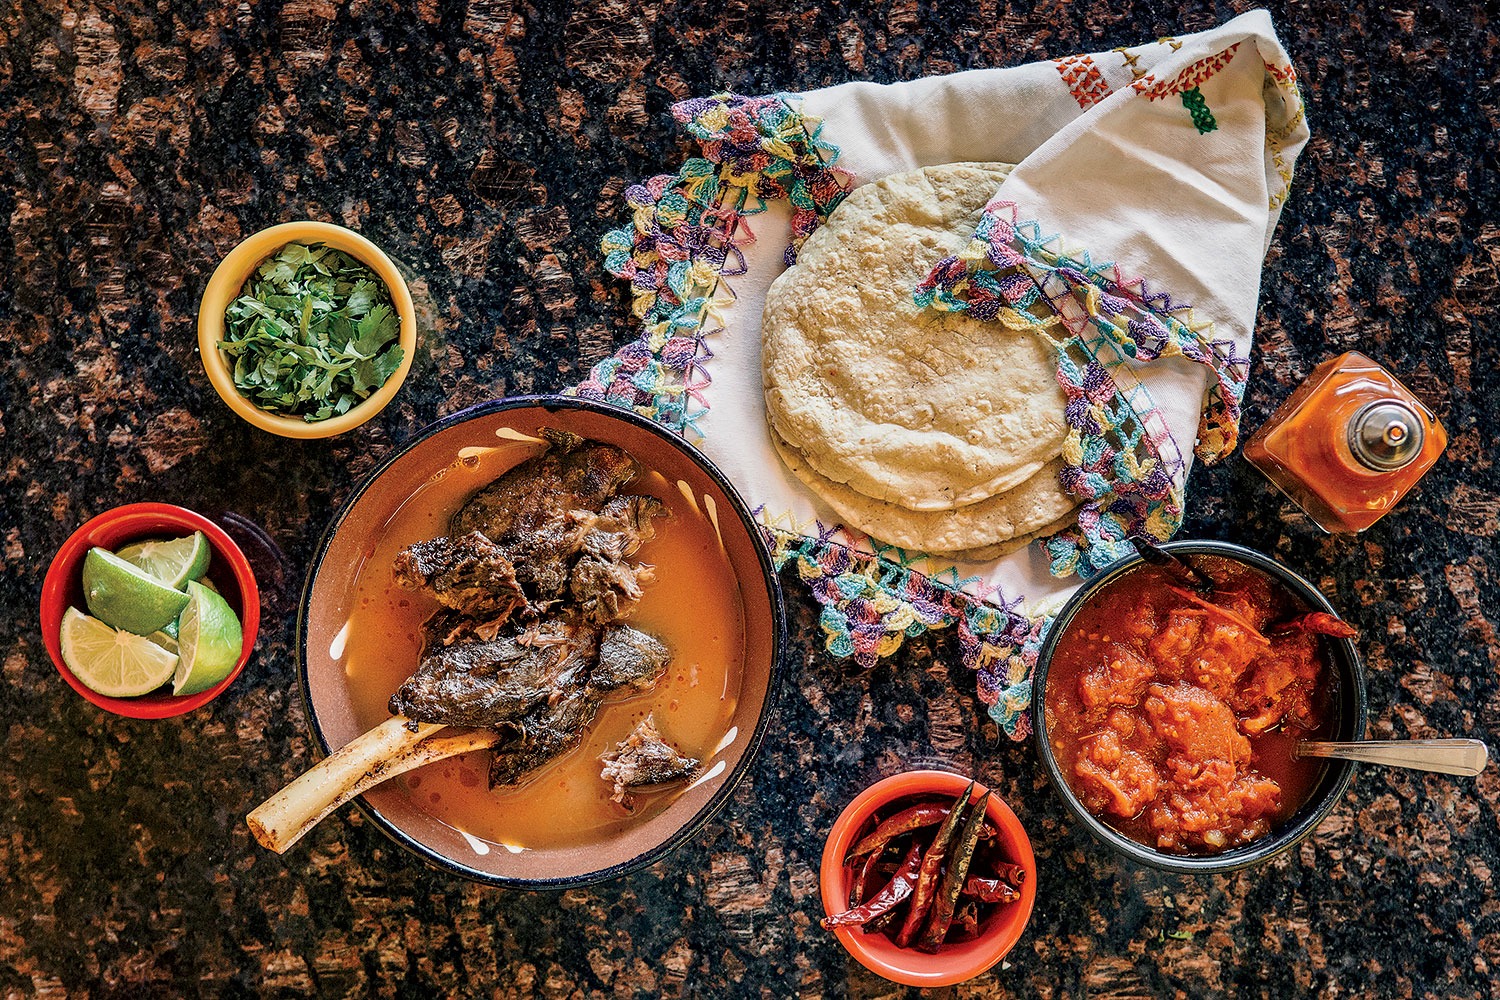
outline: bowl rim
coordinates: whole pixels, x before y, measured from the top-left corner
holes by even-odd
[[[257,639],[260,619],[259,587],[252,568],[238,544],[215,522],[188,508],[160,502],[137,502],[114,507],[95,515],[72,532],[52,558],[43,581],[39,604],[39,617],[44,643],[58,673],[73,690],[97,707],[120,717],[138,719],[164,719],[186,714],[214,700],[234,683],[247,665]],[[85,686],[66,665],[61,654],[59,629],[75,574],[81,573],[83,557],[96,544],[95,535],[101,530],[132,520],[189,531],[200,530],[208,537],[215,556],[223,558],[240,591],[238,614],[242,630],[241,652],[233,669],[221,682],[203,691],[185,696],[146,696],[123,698],[100,694]],[[112,545],[162,535],[164,527],[147,527]]]
[[[1031,842],[1023,824],[997,790],[976,779],[974,793],[992,792],[986,807],[986,817],[994,822],[1028,874],[1017,905],[1019,916],[989,930],[989,946],[966,960],[960,955],[929,954],[916,952],[922,964],[942,967],[941,971],[922,972],[890,962],[866,946],[864,933],[848,927],[836,927],[833,932],[845,949],[868,969],[896,983],[928,989],[961,983],[981,975],[1005,958],[1023,936],[1033,913],[1037,891],[1037,864]],[[862,825],[877,810],[901,799],[934,794],[959,795],[970,780],[969,776],[953,769],[917,768],[888,776],[863,789],[839,814],[826,837],[820,864],[820,898],[824,912],[830,916],[848,907],[841,906],[840,893],[846,893],[842,859]],[[987,941],[987,933],[974,940]]]
[[[478,403],[429,424],[380,463],[347,498],[322,535],[309,567],[298,606],[296,642],[298,688],[308,727],[322,756],[333,751],[316,722],[307,668],[308,614],[316,575],[336,533],[365,491],[395,462],[441,431],[472,419],[520,409],[579,410],[618,419],[663,439],[700,469],[722,490],[750,536],[767,593],[773,625],[766,695],[762,710],[741,759],[704,806],[666,840],[629,860],[593,872],[550,878],[532,879],[503,876],[481,871],[442,855],[400,829],[369,805],[362,794],[353,801],[362,814],[391,840],[435,868],[479,883],[506,888],[548,890],[575,888],[603,882],[649,867],[689,840],[721,810],[752,767],[781,702],[785,682],[788,630],[784,596],[764,533],[738,491],[706,455],[666,427],[624,407],[577,397],[540,394],[510,397]]]
[[[212,386],[230,409],[253,426],[280,436],[299,439],[327,438],[354,429],[380,413],[395,395],[411,369],[417,342],[417,329],[414,303],[408,286],[392,260],[368,238],[341,225],[313,220],[294,220],[261,229],[238,243],[216,267],[200,298],[197,328],[200,360]],[[313,423],[263,410],[237,391],[229,367],[216,348],[225,335],[224,312],[254,268],[270,254],[285,244],[299,240],[326,243],[354,256],[374,271],[387,287],[400,320],[399,342],[404,355],[397,369],[378,390],[345,413]]]
[[[1034,740],[1037,754],[1051,783],[1070,813],[1098,839],[1130,861],[1177,874],[1216,874],[1233,872],[1264,863],[1296,846],[1313,833],[1339,803],[1353,778],[1354,763],[1332,759],[1326,763],[1333,777],[1322,798],[1311,810],[1306,803],[1288,826],[1255,842],[1213,855],[1169,855],[1133,841],[1087,811],[1067,783],[1051,749],[1045,711],[1046,681],[1051,659],[1063,633],[1081,607],[1096,592],[1145,562],[1139,554],[1131,554],[1108,565],[1070,597],[1054,618],[1040,648],[1032,682]],[[1336,609],[1316,586],[1288,567],[1268,555],[1235,543],[1207,539],[1171,541],[1159,546],[1168,552],[1219,556],[1250,565],[1281,583],[1314,609],[1337,615]],[[1348,664],[1355,705],[1351,739],[1363,738],[1368,722],[1368,700],[1364,667],[1357,647],[1351,639],[1327,637],[1343,654],[1342,660]]]

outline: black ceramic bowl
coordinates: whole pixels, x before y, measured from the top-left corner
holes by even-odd
[[[647,479],[659,473],[664,480],[654,488],[680,492],[712,525],[721,552],[702,556],[724,559],[737,588],[743,631],[742,673],[721,743],[703,758],[700,775],[662,810],[601,839],[555,846],[521,845],[483,841],[446,824],[397,782],[381,783],[357,800],[365,814],[397,843],[442,870],[484,883],[523,888],[557,888],[596,882],[650,865],[694,834],[728,799],[749,768],[770,721],[781,679],[786,637],[785,611],[771,556],[758,524],[734,488],[698,450],[664,428],[628,410],[570,397],[516,397],[471,407],[426,428],[382,464],[361,484],[330,526],[314,560],[301,602],[298,629],[301,688],[316,745],[324,753],[344,745],[371,725],[370,696],[382,703],[389,691],[350,675],[356,652],[352,633],[360,572],[381,548],[386,533],[403,534],[389,544],[404,545],[443,533],[450,512],[435,497],[459,490],[470,493],[488,483],[484,462],[495,461],[495,476],[534,452],[515,435],[534,435],[545,426],[621,447],[639,462]],[[417,652],[397,639],[375,653],[398,660],[403,677],[415,668]],[[420,537],[404,539],[404,510],[431,520]],[[525,786],[528,794],[549,795],[539,779]]]
[[[1229,872],[1260,864],[1288,850],[1310,835],[1335,807],[1352,779],[1353,763],[1346,761],[1327,761],[1322,776],[1303,806],[1272,833],[1250,844],[1209,855],[1181,855],[1165,853],[1135,842],[1087,811],[1068,784],[1053,753],[1045,709],[1049,666],[1055,648],[1079,610],[1095,595],[1119,583],[1144,562],[1138,555],[1114,563],[1074,594],[1056,616],[1040,651],[1033,682],[1034,723],[1037,751],[1052,784],[1071,813],[1101,842],[1132,862],[1177,873],[1198,874]],[[1367,721],[1367,700],[1363,665],[1352,639],[1325,638],[1334,674],[1335,689],[1332,702],[1337,714],[1333,740],[1363,739]],[[1179,541],[1160,546],[1174,554],[1214,556],[1243,563],[1268,575],[1305,603],[1309,611],[1337,612],[1313,585],[1274,559],[1239,545],[1215,541]]]

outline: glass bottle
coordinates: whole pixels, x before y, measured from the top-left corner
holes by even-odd
[[[1362,353],[1349,352],[1321,363],[1244,446],[1245,457],[1328,532],[1361,532],[1384,515],[1416,484],[1446,448],[1447,434],[1432,412],[1389,372]]]

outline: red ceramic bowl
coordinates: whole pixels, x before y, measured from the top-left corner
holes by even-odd
[[[1036,862],[1027,834],[1012,810],[993,793],[987,804],[987,818],[998,830],[1005,855],[1027,871],[1019,902],[997,907],[981,926],[979,936],[968,942],[944,946],[934,955],[911,948],[899,948],[882,933],[866,933],[860,928],[840,927],[833,932],[858,962],[885,978],[905,985],[928,988],[952,985],[977,977],[999,962],[1018,941],[1029,920],[1036,896]],[[820,886],[824,911],[830,915],[846,909],[850,886],[843,862],[850,848],[867,832],[874,813],[902,799],[935,796],[957,797],[969,782],[967,777],[946,771],[920,770],[896,774],[872,785],[853,800],[838,817],[827,840],[821,863]],[[986,787],[976,782],[974,796],[984,793]]]
[[[100,708],[120,716],[143,719],[165,718],[189,712],[214,699],[234,682],[247,662],[256,639],[260,614],[259,593],[250,565],[236,543],[215,523],[187,509],[160,503],[136,503],[108,510],[88,521],[68,538],[52,561],[44,580],[40,608],[41,630],[49,653],[62,678],[79,694]],[[204,531],[213,549],[208,576],[241,620],[243,635],[241,654],[232,672],[220,683],[205,691],[180,697],[160,692],[133,698],[115,698],[96,693],[80,682],[66,665],[60,651],[61,618],[70,605],[86,611],[81,578],[84,560],[90,548],[97,546],[112,550],[136,540],[184,535],[196,530]]]

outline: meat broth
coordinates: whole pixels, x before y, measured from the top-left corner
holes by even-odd
[[[660,500],[671,514],[634,557],[657,569],[627,623],[665,642],[671,655],[666,674],[654,688],[641,694],[607,699],[587,729],[581,745],[538,770],[517,786],[487,787],[488,751],[440,761],[396,779],[414,804],[471,837],[513,850],[596,843],[665,808],[686,783],[633,789],[625,804],[612,801],[614,784],[601,778],[600,756],[616,749],[649,714],[671,745],[709,766],[726,735],[739,693],[745,645],[743,609],[737,582],[714,526],[703,510],[701,498],[691,498],[659,473],[644,469],[627,489]],[[469,497],[520,462],[538,453],[538,446],[519,442],[467,453],[417,491],[391,518],[370,547],[358,574],[344,660],[356,716],[365,729],[387,720],[389,697],[414,670],[422,651],[422,625],[441,606],[432,595],[399,586],[393,566],[397,555],[405,546],[445,534],[451,517]]]

